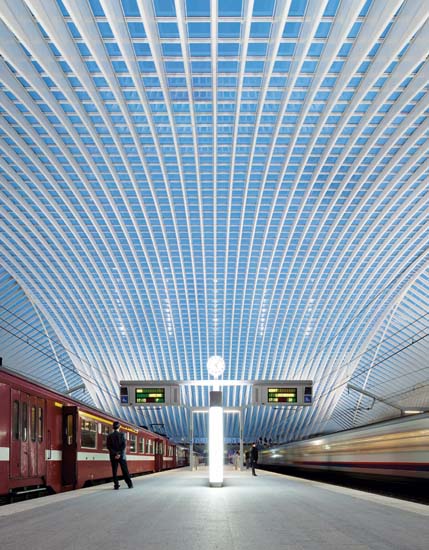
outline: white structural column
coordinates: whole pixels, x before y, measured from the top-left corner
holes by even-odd
[[[225,363],[222,357],[218,356],[213,356],[208,359],[207,368],[209,374],[215,378],[213,390],[210,394],[209,423],[209,485],[212,487],[222,487],[223,483],[224,443],[223,428],[223,417],[222,394],[220,390],[218,379],[223,373],[225,369]]]

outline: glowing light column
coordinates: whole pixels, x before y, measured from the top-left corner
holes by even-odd
[[[222,487],[223,483],[224,449],[222,393],[214,382],[214,391],[210,391],[209,426],[209,485],[212,487]],[[209,358],[207,366],[209,374],[217,380],[219,376],[223,373],[225,366],[224,360],[220,357],[214,356]]]

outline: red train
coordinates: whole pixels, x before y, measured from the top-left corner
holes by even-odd
[[[83,404],[9,371],[0,369],[0,497],[3,502],[9,501],[19,494],[62,492],[90,485],[97,481],[108,481],[111,477],[111,468],[106,443],[107,434],[111,431],[113,421],[117,419],[103,412]],[[177,449],[167,438],[120,420],[122,431],[126,433],[128,466],[131,475],[160,471],[186,465],[182,449]]]

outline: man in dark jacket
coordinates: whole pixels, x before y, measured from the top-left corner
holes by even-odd
[[[120,465],[124,479],[130,489],[133,487],[132,481],[130,477],[127,465],[125,450],[126,448],[126,442],[124,433],[119,432],[119,422],[115,421],[113,424],[113,433],[108,434],[106,444],[109,451],[114,485],[114,489],[119,489],[120,486],[117,475],[118,465]]]
[[[255,476],[257,476],[256,472],[255,474],[255,469],[258,459],[258,452],[255,442],[252,446],[250,453],[250,459],[252,471],[252,475]]]

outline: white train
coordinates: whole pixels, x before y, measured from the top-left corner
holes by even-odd
[[[306,440],[263,449],[259,453],[258,465],[279,468],[285,467],[303,470],[344,472],[350,474],[364,474],[368,476],[391,476],[403,478],[421,478],[429,479],[429,412],[413,416],[409,416],[346,431],[317,437]]]

